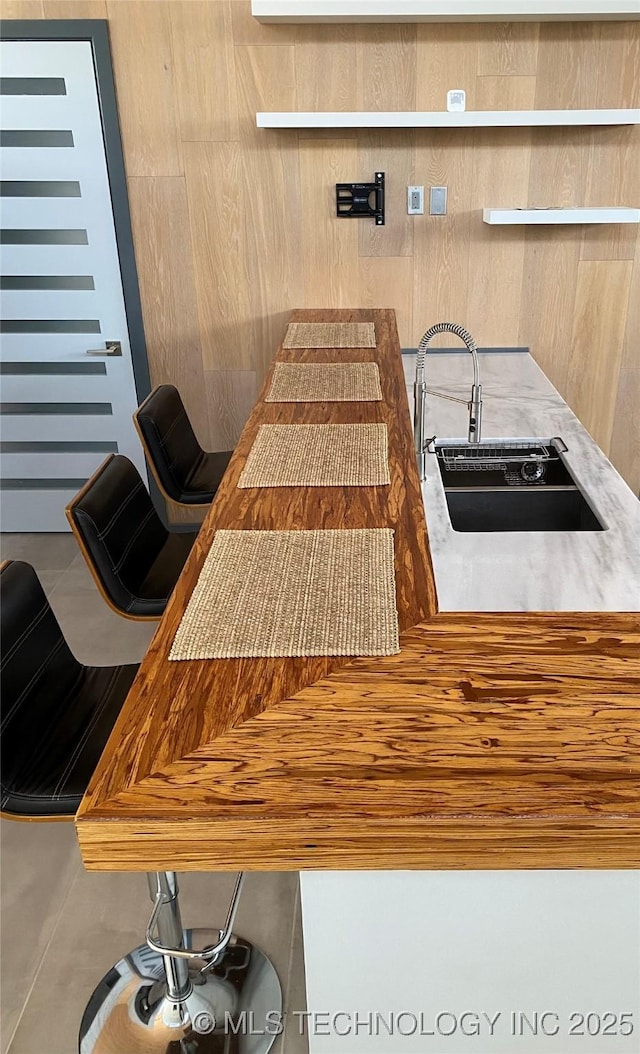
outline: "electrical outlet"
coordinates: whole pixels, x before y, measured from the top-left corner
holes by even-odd
[[[447,209],[447,187],[430,187],[430,214],[435,216],[446,215]]]
[[[409,215],[420,214],[424,214],[424,186],[407,186],[407,211]]]
[[[447,109],[449,112],[456,111],[464,111],[466,107],[466,95],[464,90],[460,89],[455,89],[447,92]]]

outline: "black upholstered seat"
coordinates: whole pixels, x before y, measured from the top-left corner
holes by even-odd
[[[1,609],[0,613],[2,718],[0,738],[1,762],[1,811],[19,818],[74,816],[138,668],[137,664],[112,667],[87,667],[78,662],[70,651],[33,568],[21,561],[7,561],[0,570]]]
[[[166,384],[156,387],[133,415],[146,455],[159,487],[167,499],[181,504],[194,505],[210,503],[213,499],[232,455],[232,451],[214,452],[205,452],[196,438],[178,390],[173,385]]]
[[[87,562],[107,602],[121,614],[131,618],[157,618],[162,614],[196,537],[194,532],[175,533],[167,531],[156,512],[148,492],[135,466],[123,455],[110,455],[67,507],[67,516]]]

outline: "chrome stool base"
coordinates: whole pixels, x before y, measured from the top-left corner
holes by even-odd
[[[267,1054],[282,1026],[282,996],[280,984],[274,966],[262,951],[241,938],[233,936],[217,961],[201,974],[202,961],[189,964],[189,976],[193,989],[183,1000],[175,1000],[168,997],[164,958],[145,944],[137,948],[114,966],[96,988],[85,1010],[80,1029],[79,1054],[238,1054]],[[219,935],[219,930],[183,930],[185,947],[206,947],[214,944]]]

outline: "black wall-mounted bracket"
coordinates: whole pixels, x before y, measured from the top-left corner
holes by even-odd
[[[337,216],[346,218],[355,217],[374,217],[376,225],[385,225],[385,172],[375,172],[375,182],[369,183],[336,183],[336,194]]]

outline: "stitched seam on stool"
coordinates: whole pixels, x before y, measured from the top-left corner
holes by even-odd
[[[94,713],[83,734],[79,740],[56,784],[52,796],[55,801],[61,797],[61,793],[58,793],[58,788],[63,788],[70,772],[74,766],[77,759],[85,745],[90,734],[104,710],[109,698],[109,693],[118,672],[118,667],[112,673],[109,683],[105,688],[101,704],[95,709]]]
[[[16,650],[26,638],[39,623],[49,610],[49,606],[45,599],[42,607],[23,631],[8,651],[3,653],[0,665],[0,669],[4,669],[6,664],[11,660]]]
[[[45,658],[42,661],[23,690],[18,697],[8,713],[4,715],[0,727],[4,729],[16,711],[20,706],[26,694],[27,694],[37,678],[41,675],[43,671],[63,645],[64,641],[60,638],[56,643]]]
[[[105,541],[102,544],[110,563],[110,570],[116,580],[123,589],[132,599],[124,610],[130,610],[132,604],[137,599],[115,569],[115,562]],[[78,514],[82,514],[91,524],[97,534],[97,527],[90,514],[83,510],[78,510]],[[103,582],[104,588],[110,596],[111,592],[106,584]],[[102,576],[98,567],[97,572],[102,582]]]
[[[107,524],[102,531],[98,531],[97,527],[94,522],[94,526],[98,534],[99,541],[103,541],[106,536],[113,527],[124,509],[128,504],[137,494],[141,490],[145,489],[141,481],[136,483],[134,487],[126,497],[122,501],[118,507],[113,513]],[[80,506],[78,511],[83,511],[87,516],[86,510],[82,510]]]
[[[150,509],[146,516],[145,516],[132,536],[120,557],[119,561],[114,567],[114,573],[117,573],[122,567],[132,547],[135,543],[146,525],[155,513],[155,509]]]
[[[179,490],[181,489],[179,483],[172,470],[175,464],[176,459],[169,461],[169,456],[166,445],[165,439],[163,439],[154,421],[150,421],[151,424],[154,429],[156,436],[158,442],[166,456],[165,457],[165,464],[168,472],[172,479],[174,485]]]

